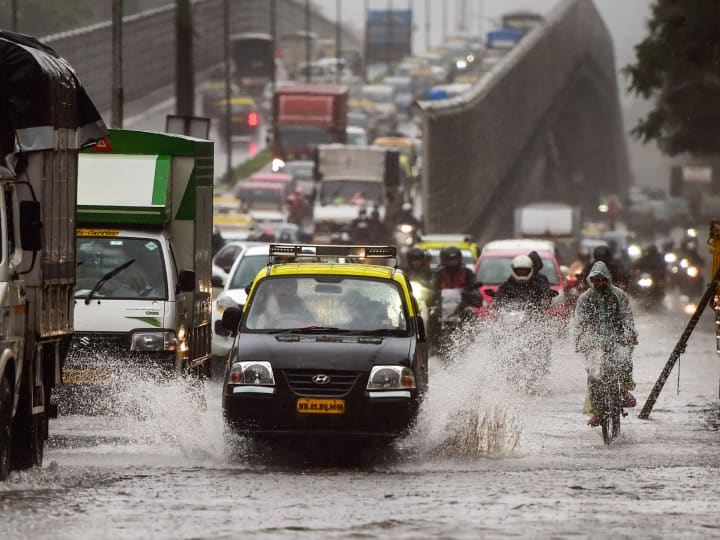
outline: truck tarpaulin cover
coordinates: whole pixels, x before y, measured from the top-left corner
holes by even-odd
[[[385,173],[386,159],[386,150],[377,147],[347,146],[331,146],[319,145],[318,150],[318,172],[322,179],[358,179],[383,181]]]
[[[333,97],[327,96],[289,95],[280,97],[278,105],[279,109],[278,120],[278,124],[285,125],[314,125],[333,126]]]
[[[74,130],[73,148],[80,148],[96,142],[107,134],[107,128],[71,66],[53,50],[31,36],[0,30],[0,156],[3,162],[6,155],[16,152],[38,151],[55,148],[55,130],[61,128]]]

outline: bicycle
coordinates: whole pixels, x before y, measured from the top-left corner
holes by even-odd
[[[600,368],[599,378],[588,376],[588,383],[591,403],[594,409],[594,413],[600,424],[604,443],[608,445],[621,434],[621,418],[627,415],[623,407],[625,393],[623,387],[621,373],[613,362],[605,361]]]

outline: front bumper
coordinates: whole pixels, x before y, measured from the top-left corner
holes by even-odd
[[[364,438],[393,439],[407,433],[414,423],[419,410],[420,401],[418,390],[366,391],[367,373],[347,374],[349,387],[345,392],[325,393],[296,392],[298,372],[289,374],[281,371],[276,373],[276,387],[248,387],[225,384],[223,392],[223,407],[226,420],[238,433],[270,437],[305,436],[309,435],[348,438]],[[342,401],[342,412],[298,412],[298,400],[325,400]]]

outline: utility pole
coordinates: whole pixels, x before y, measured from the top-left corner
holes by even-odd
[[[442,42],[444,43],[447,37],[448,10],[449,8],[447,0],[443,0],[442,11]]]
[[[231,123],[231,95],[230,60],[230,11],[229,0],[223,0],[223,38],[224,60],[225,92],[225,107],[223,123],[224,129],[224,138],[226,150],[226,166],[225,183],[230,187],[232,179],[232,146]]]
[[[306,36],[305,34],[306,72],[306,82],[311,82],[311,70],[310,66],[311,60],[311,49],[310,26],[310,9],[309,0],[305,0],[305,28]]]
[[[341,31],[342,27],[341,12],[341,0],[336,0],[336,15],[335,42],[336,52],[335,52],[337,61],[336,66],[336,83],[341,83],[342,67],[341,59],[342,53],[342,46]]]
[[[368,63],[367,59],[368,51],[368,18],[369,6],[368,4],[369,0],[364,0],[363,8],[364,18],[364,36],[363,43],[362,66],[363,82],[366,84],[368,81]]]
[[[176,0],[176,114],[183,116],[194,116],[194,78],[193,55],[193,35],[191,5],[190,0]]]
[[[113,0],[112,5],[112,96],[111,123],[114,128],[123,128],[123,106],[124,102],[123,75],[122,46],[122,28],[123,0]]]
[[[276,70],[275,66],[277,46],[276,41],[277,43],[276,12],[276,0],[270,0],[270,31],[272,46],[272,56],[273,54],[271,73],[271,87],[273,96],[274,96],[276,85]]]
[[[18,31],[18,23],[17,4],[17,0],[12,0],[11,5],[11,29],[14,33]]]
[[[393,30],[393,5],[392,0],[387,0],[388,24],[387,29],[386,56],[387,70],[390,74],[392,72],[391,68],[392,54]]]

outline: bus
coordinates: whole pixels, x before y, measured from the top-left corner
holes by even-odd
[[[230,38],[231,56],[233,61],[236,80],[243,92],[249,95],[260,95],[265,85],[271,81],[274,68],[275,53],[273,40],[270,34],[260,33],[235,33]]]

